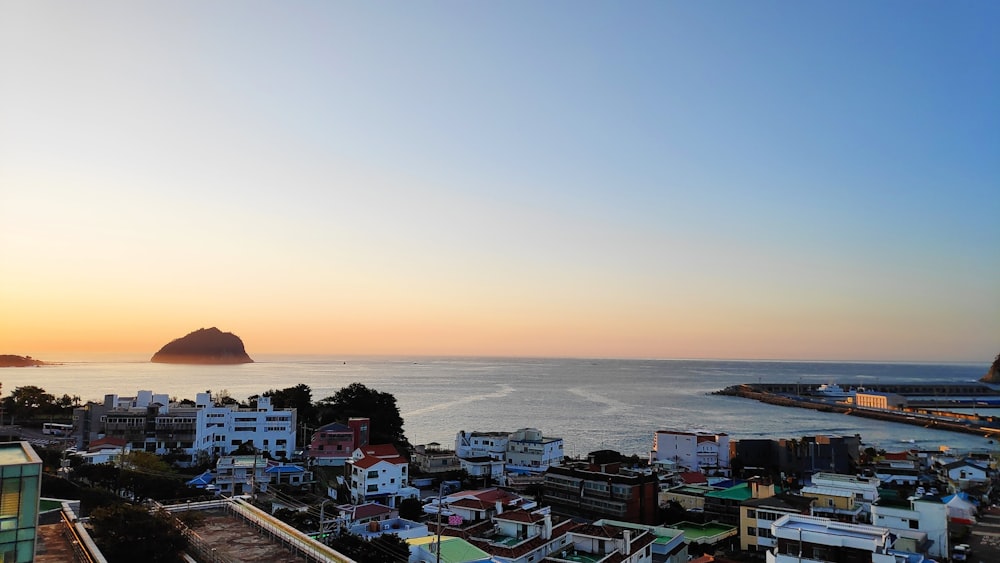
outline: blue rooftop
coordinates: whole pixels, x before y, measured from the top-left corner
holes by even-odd
[[[265,470],[265,473],[301,473],[305,471],[303,467],[292,465],[285,465],[279,466],[271,467]]]

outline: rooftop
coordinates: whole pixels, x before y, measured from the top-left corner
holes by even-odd
[[[735,526],[730,526],[714,522],[702,524],[686,521],[672,525],[673,528],[683,531],[685,538],[692,541],[715,536],[736,530]]]
[[[18,442],[8,442],[0,443],[0,465],[13,465],[35,463],[42,463],[41,459],[27,442],[20,441]]]
[[[705,494],[705,498],[716,498],[728,500],[744,501],[749,500],[752,496],[749,484],[745,483],[719,491],[713,491]]]
[[[821,533],[828,535],[851,537],[863,539],[879,540],[888,534],[888,529],[866,525],[842,523],[823,518],[796,515],[794,516],[784,516],[774,524],[780,528]]]

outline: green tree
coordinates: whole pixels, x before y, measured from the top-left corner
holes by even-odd
[[[120,472],[119,468],[109,463],[104,463],[100,464],[85,464],[75,468],[72,473],[72,479],[84,482],[84,484],[109,490],[115,490],[119,481]]]
[[[319,527],[318,517],[307,511],[302,511],[285,508],[280,508],[274,511],[274,516],[280,520],[305,533],[311,533],[317,531]]]
[[[187,545],[186,539],[174,524],[171,516],[164,512],[150,512],[142,507],[130,504],[121,504],[93,510],[89,521],[94,539],[110,563],[142,561],[157,563],[171,563],[183,561],[182,554]]]
[[[165,474],[170,475],[176,474],[175,470],[166,462],[158,456],[152,453],[137,450],[135,451],[130,451],[121,456],[121,467],[130,471],[149,474],[161,475]]]
[[[660,521],[666,524],[675,524],[687,520],[688,516],[687,510],[678,502],[671,500],[661,506],[659,511]]]
[[[27,419],[36,414],[52,413],[55,399],[53,395],[45,392],[43,388],[31,385],[16,387],[9,396],[3,399],[4,410],[11,416],[11,424],[15,424],[15,419]]]
[[[320,416],[319,424],[337,421],[345,421],[352,417],[366,417],[370,419],[369,442],[374,444],[389,443],[397,445],[404,453],[409,450],[410,445],[403,431],[403,419],[400,414],[395,397],[391,394],[374,390],[356,382],[344,387],[332,396],[324,398],[319,404]]]
[[[345,532],[328,539],[329,545],[344,555],[360,563],[396,563],[407,560],[409,556],[408,544],[397,536],[390,534],[384,534],[368,541],[361,537]]]
[[[263,393],[262,396],[271,398],[272,407],[279,409],[295,408],[297,411],[297,417],[300,422],[312,424],[316,422],[317,409],[312,400],[312,389],[307,385],[299,383],[298,385],[279,390],[270,390]],[[252,405],[254,397],[250,398]]]
[[[411,497],[402,500],[399,505],[399,517],[405,519],[415,521],[419,521],[424,517],[423,504],[418,498]]]

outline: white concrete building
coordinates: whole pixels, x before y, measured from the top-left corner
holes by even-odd
[[[506,461],[507,465],[515,469],[520,468],[535,472],[542,471],[549,467],[561,464],[563,457],[563,438],[545,437],[538,429],[530,428],[524,428],[510,434],[507,441]]]
[[[477,479],[488,478],[498,482],[503,477],[504,471],[504,462],[501,460],[497,460],[484,456],[482,457],[459,458],[460,466],[471,478]]]
[[[810,563],[830,561],[842,561],[880,563],[897,563],[897,557],[889,552],[892,545],[889,529],[865,525],[842,523],[823,518],[800,515],[786,515],[771,524],[771,534],[777,539],[777,545],[766,552],[766,563]]]
[[[258,397],[256,409],[241,409],[230,406],[213,406],[209,393],[199,393],[196,400],[197,424],[195,449],[208,451],[211,455],[219,455],[231,453],[244,443],[251,445],[259,451],[266,451],[274,458],[288,458],[296,448],[296,413],[294,409],[278,410],[273,409],[269,397]]]
[[[664,430],[654,432],[653,448],[649,459],[651,464],[672,464],[687,471],[714,472],[728,473],[730,466],[730,443],[728,434],[714,434],[698,432],[684,432]]]
[[[456,435],[455,452],[458,457],[463,459],[470,458],[488,457],[500,461],[505,461],[510,432],[473,432],[467,433],[463,430]]]
[[[878,488],[881,482],[876,478],[869,478],[831,473],[817,473],[812,476],[809,484],[801,489],[800,494],[817,500],[812,510],[813,516],[821,516],[843,521],[848,518],[857,522],[870,522],[871,504],[879,500]]]
[[[971,461],[972,460],[962,459],[942,466],[942,473],[945,476],[950,488],[957,492],[968,489],[972,485],[989,483],[989,474],[988,469]]]
[[[188,463],[197,463],[200,456],[215,456],[228,455],[244,444],[252,445],[259,452],[267,451],[274,458],[288,458],[296,448],[296,413],[294,409],[275,410],[268,397],[260,397],[255,408],[240,408],[236,405],[214,405],[208,392],[198,394],[194,406],[170,402],[166,394],[155,394],[151,391],[139,391],[135,397],[122,397],[112,394],[106,395],[103,405],[92,404],[74,410],[74,431],[79,449],[89,448],[90,443],[104,437],[122,438],[126,441],[130,449],[158,454],[181,453],[189,457]]]
[[[391,508],[398,508],[400,500],[407,498],[419,498],[419,490],[409,485],[408,463],[390,443],[379,445],[369,445],[356,449],[347,465],[351,502],[357,504],[368,502],[378,502]]]
[[[898,536],[894,547],[902,550],[918,553],[925,553],[932,557],[945,559],[949,556],[947,519],[947,506],[937,496],[913,496],[904,501],[883,499],[872,505],[872,523],[876,526],[888,528],[892,533]]]

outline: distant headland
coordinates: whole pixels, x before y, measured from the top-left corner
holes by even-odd
[[[996,358],[987,372],[980,380],[980,381],[988,383],[1000,383],[1000,354],[998,354]]]
[[[223,332],[214,326],[207,329],[203,328],[190,333],[183,337],[174,340],[164,346],[156,353],[152,357],[150,361],[156,363],[189,364],[202,364],[213,365],[254,363],[246,352],[242,340],[233,333]]]
[[[6,355],[0,355],[0,367],[27,367],[47,365],[46,362],[34,359],[30,356]]]

